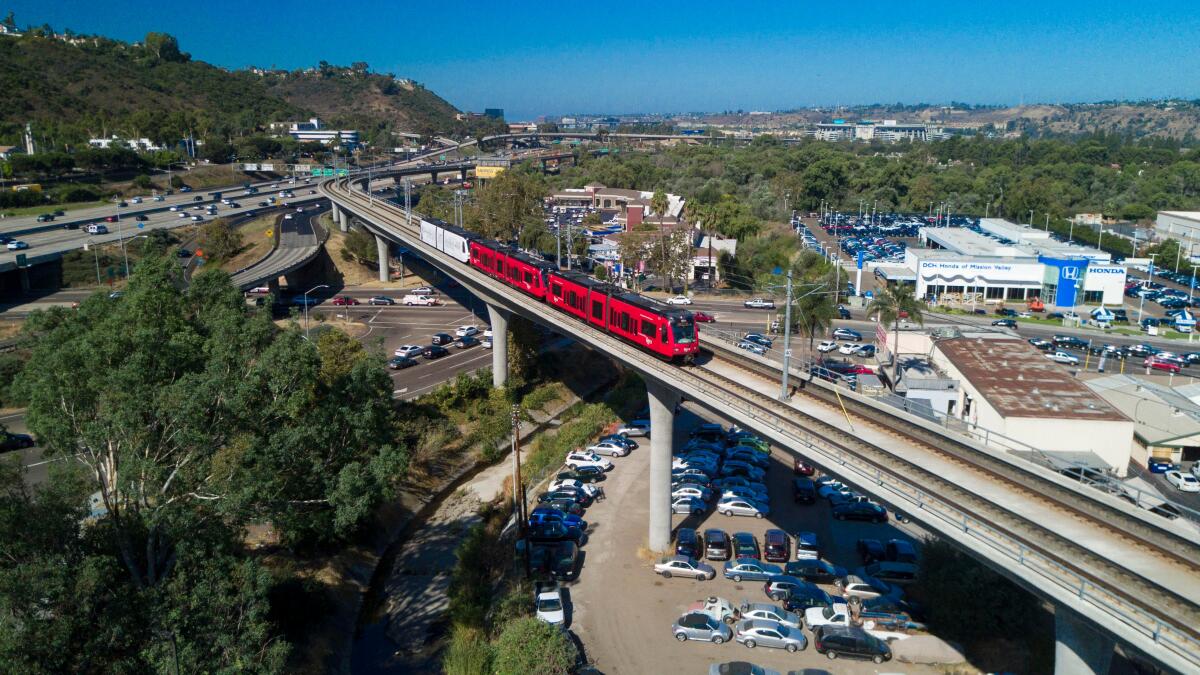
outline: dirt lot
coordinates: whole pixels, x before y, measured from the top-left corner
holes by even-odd
[[[760,647],[752,651],[734,642],[718,645],[693,642],[679,643],[671,637],[670,626],[689,604],[714,594],[735,603],[768,601],[759,582],[734,583],[721,577],[722,562],[711,563],[718,571],[718,577],[707,582],[680,578],[664,579],[653,573],[651,563],[638,557],[647,537],[648,439],[639,439],[643,446],[629,456],[614,460],[617,465],[604,484],[607,499],[592,506],[586,514],[590,530],[580,579],[570,588],[571,629],[580,637],[589,657],[603,673],[705,673],[710,663],[745,659],[780,672],[808,667],[828,669],[838,673],[875,673],[879,672],[938,673],[940,668],[896,663],[876,665],[868,661],[828,660],[810,648],[795,654]],[[859,538],[920,540],[920,532],[905,525],[833,521],[823,500],[812,506],[793,505],[790,495],[790,456],[775,448],[776,463],[767,476],[773,514],[763,519],[709,515],[702,518],[674,515],[674,527],[718,527],[729,533],[744,531],[754,533],[760,542],[766,529],[780,528],[792,533],[803,530],[817,532],[824,546],[822,557],[851,569],[861,564],[854,549]],[[681,444],[700,419],[687,412],[679,417],[676,442]]]

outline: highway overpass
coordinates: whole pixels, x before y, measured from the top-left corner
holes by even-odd
[[[401,243],[487,302],[495,336],[493,381],[503,386],[507,374],[506,323],[513,314],[541,323],[615,359],[640,373],[648,385],[653,429],[670,428],[675,404],[681,396],[763,435],[780,448],[803,456],[864,492],[900,511],[1056,606],[1057,672],[1106,672],[1115,640],[1170,670],[1184,673],[1200,671],[1200,637],[1195,628],[1200,619],[1200,541],[1190,532],[1172,529],[1171,522],[1023,460],[952,435],[915,415],[873,408],[869,401],[845,392],[858,416],[850,430],[840,421],[844,411],[822,396],[816,382],[786,401],[777,399],[778,383],[717,350],[706,363],[686,368],[669,365],[590,326],[565,319],[562,314],[427,246],[419,238],[419,217],[383,200],[371,200],[359,189],[360,180],[323,181],[320,187],[342,219],[358,221],[375,236],[384,256],[389,241]],[[671,539],[670,492],[671,434],[653,433],[650,444],[650,513],[648,543],[651,549],[667,550]]]

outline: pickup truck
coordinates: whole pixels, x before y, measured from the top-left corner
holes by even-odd
[[[865,612],[856,617],[852,615],[849,606],[843,603],[835,603],[831,606],[808,608],[804,615],[804,622],[810,630],[822,625],[860,626],[868,633],[879,639],[890,642],[911,637],[913,631],[925,630],[923,625],[913,622],[902,615],[890,615],[871,616],[872,612]]]
[[[1079,358],[1060,350],[1046,354],[1046,358],[1047,358],[1058,363],[1072,365],[1079,365]]]
[[[438,304],[435,297],[427,295],[419,295],[411,294],[405,296],[403,300],[403,304],[409,306],[435,306]]]

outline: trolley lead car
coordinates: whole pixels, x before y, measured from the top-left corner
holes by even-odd
[[[700,348],[698,331],[692,313],[616,287],[579,272],[560,270],[550,262],[435,219],[422,219],[420,228],[422,241],[502,282],[583,322],[604,330],[627,342],[669,361],[691,362]]]

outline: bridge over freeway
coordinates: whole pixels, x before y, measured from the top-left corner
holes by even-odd
[[[843,411],[807,388],[788,400],[777,399],[778,383],[717,350],[704,362],[692,367],[671,366],[591,326],[564,320],[561,313],[422,243],[419,233],[420,215],[364,194],[361,178],[326,181],[319,188],[345,217],[358,219],[376,238],[385,257],[388,241],[401,243],[486,302],[494,331],[493,382],[502,387],[507,374],[506,325],[513,314],[541,323],[640,372],[648,386],[653,430],[672,427],[675,404],[681,396],[763,435],[780,448],[803,456],[867,494],[901,511],[1055,606],[1058,672],[1106,672],[1115,640],[1174,672],[1196,672],[1200,667],[1200,637],[1195,628],[1200,618],[1200,541],[1186,530],[1172,528],[1170,522],[1026,461],[949,434],[912,415],[862,407],[851,430],[840,421]],[[649,548],[666,551],[672,538],[669,499],[672,434],[653,433],[649,455],[650,491]]]

